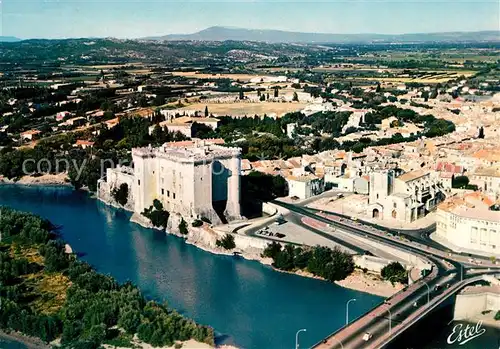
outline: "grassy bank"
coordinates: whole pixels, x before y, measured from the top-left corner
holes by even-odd
[[[0,317],[0,330],[6,332],[13,331],[41,339],[45,344],[58,339],[63,348],[97,348],[104,344],[118,344],[132,347],[131,341],[135,334],[140,341],[156,346],[172,346],[178,341],[194,340],[214,346],[214,336],[213,329],[199,325],[170,309],[166,305],[147,300],[135,286],[130,283],[120,284],[110,276],[98,273],[88,264],[77,259],[74,255],[65,253],[65,243],[60,240],[56,228],[49,222],[31,214],[22,213],[1,207],[0,230],[2,237],[0,244],[0,299],[2,306]]]

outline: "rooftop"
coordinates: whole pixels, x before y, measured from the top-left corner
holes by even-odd
[[[427,171],[420,170],[416,170],[414,171],[408,172],[396,178],[402,181],[407,182],[423,177],[429,174]]]

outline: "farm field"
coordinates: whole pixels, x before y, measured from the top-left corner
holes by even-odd
[[[449,71],[427,72],[423,72],[417,75],[411,76],[407,74],[403,76],[389,77],[353,77],[347,79],[359,80],[376,81],[388,83],[407,83],[411,82],[418,83],[431,84],[444,83],[450,80],[456,79],[462,76],[467,78],[472,76],[477,72],[468,70],[469,71],[463,70],[465,71]]]
[[[254,78],[261,77],[260,75],[248,74],[205,74],[194,72],[172,72],[172,76],[178,76],[190,78],[209,79],[227,79],[244,81],[248,81]]]
[[[184,110],[195,110],[203,112],[207,106],[209,111],[209,112],[220,116],[229,115],[242,116],[246,115],[250,116],[267,114],[268,115],[275,114],[279,117],[287,113],[301,110],[305,108],[307,104],[298,102],[300,103],[197,103],[181,108]]]

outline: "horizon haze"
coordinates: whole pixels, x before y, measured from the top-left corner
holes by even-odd
[[[52,39],[77,38],[99,38],[112,37],[120,39],[133,39],[171,35],[196,33],[211,27],[233,27],[254,30],[275,30],[291,32],[331,34],[373,34],[388,35],[463,32],[494,31],[499,29],[500,11],[497,1],[487,0],[457,1],[401,1],[382,2],[377,0],[366,0],[362,2],[330,1],[287,3],[281,0],[225,1],[213,1],[201,2],[190,0],[182,2],[178,0],[142,2],[134,0],[126,2],[111,0],[100,3],[96,1],[80,2],[76,0],[4,0],[0,7],[2,22],[0,35],[25,39],[37,38]]]

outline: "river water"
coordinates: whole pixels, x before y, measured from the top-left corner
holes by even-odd
[[[327,282],[274,271],[269,267],[256,262],[234,257],[211,254],[186,243],[181,239],[161,232],[143,228],[129,222],[130,214],[107,206],[90,198],[84,193],[74,191],[68,188],[32,187],[5,185],[0,187],[0,204],[40,215],[60,226],[63,237],[81,257],[103,273],[108,273],[121,282],[129,280],[136,284],[148,298],[167,302],[171,307],[200,323],[212,326],[216,331],[218,343],[230,344],[249,349],[267,349],[294,348],[296,331],[303,328],[308,330],[300,334],[300,348],[309,347],[343,325],[345,321],[345,303],[352,298],[356,298],[357,302],[351,303],[349,311],[351,320],[374,307],[383,298],[343,288]]]

